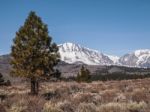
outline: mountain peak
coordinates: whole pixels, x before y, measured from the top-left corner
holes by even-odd
[[[59,45],[59,49],[65,52],[71,52],[76,51],[80,51],[82,48],[80,45],[69,42],[66,42],[66,43]]]
[[[141,50],[137,50],[128,54],[125,55],[120,58],[119,61],[122,65],[130,66],[139,67],[150,67],[150,50],[148,49],[139,49]]]
[[[112,62],[113,61],[109,59],[109,57],[103,54],[96,50],[91,49],[81,46],[81,45],[68,42],[60,45],[59,46],[59,51],[61,55],[61,59],[66,62],[69,63],[82,62],[86,64],[93,65],[106,65],[114,63]]]
[[[69,42],[65,42],[67,43],[61,44],[65,46],[70,46],[70,47],[78,45],[78,44],[73,43]]]
[[[149,54],[150,56],[150,49],[139,49],[141,50],[137,50],[134,52],[135,56],[139,57],[141,55],[145,54]]]

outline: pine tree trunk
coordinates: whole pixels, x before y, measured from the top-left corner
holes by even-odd
[[[37,78],[31,78],[31,94],[34,95],[38,95],[38,91],[39,85],[37,80],[35,79]]]

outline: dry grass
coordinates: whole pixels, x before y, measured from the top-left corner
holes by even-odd
[[[150,79],[137,79],[139,80],[110,81],[104,82],[100,81],[89,83],[64,82],[62,82],[42,83],[40,86],[40,92],[39,96],[35,96],[35,97],[28,95],[28,93],[30,89],[30,85],[28,84],[19,84],[13,85],[9,87],[0,87],[0,95],[5,96],[5,98],[4,99],[0,101],[0,112],[55,112],[150,112]],[[42,94],[48,94],[47,97],[49,98],[45,98]]]

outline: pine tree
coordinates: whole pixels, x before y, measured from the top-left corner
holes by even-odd
[[[82,66],[79,73],[77,75],[77,79],[76,77],[77,82],[90,82],[91,80],[90,71],[83,66]]]
[[[38,94],[38,87],[39,83],[38,83],[40,78],[49,76],[53,73],[54,69],[53,69],[57,64],[59,60],[59,56],[58,49],[57,45],[53,42],[52,43],[52,39],[48,34],[48,30],[47,25],[42,22],[41,18],[36,15],[36,13],[31,11],[23,26],[22,25],[17,33],[16,31],[16,36],[13,41],[11,56],[12,57],[11,62],[12,68],[11,73],[16,76],[29,78],[31,82],[31,94],[36,95],[34,94]]]

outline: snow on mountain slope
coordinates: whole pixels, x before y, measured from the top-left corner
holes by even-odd
[[[81,46],[77,44],[69,43],[70,42],[59,45],[59,52],[61,56],[61,60],[68,63],[84,63],[90,65],[119,65],[133,67],[150,67],[150,49],[138,50],[135,51],[131,53],[123,55],[122,57],[119,57],[111,55],[104,54],[96,50],[91,49]]]
[[[146,49],[144,50],[136,50],[134,54],[135,54],[136,57],[138,57],[138,61],[136,63],[137,65],[141,65],[148,62],[149,60],[150,62],[150,50]]]
[[[89,65],[107,65],[114,64],[112,60],[107,56],[95,50],[90,49],[85,47],[83,47],[77,44],[69,43],[65,43],[60,45],[59,46],[59,52],[61,56],[61,60],[66,62],[69,63],[81,62]]]
[[[106,57],[107,56],[112,60],[114,64],[118,64],[119,62],[119,57],[118,56],[108,55],[106,53]]]
[[[148,49],[145,49],[141,50],[137,50],[131,53],[125,55],[120,58],[119,61],[122,65],[132,66],[139,67],[150,67],[150,50]]]

